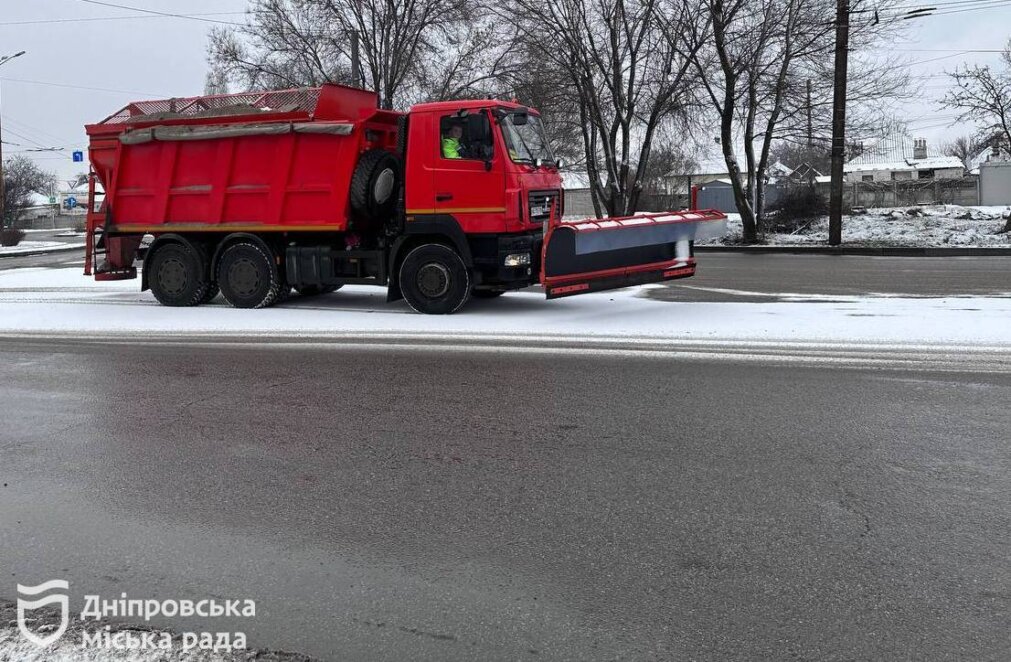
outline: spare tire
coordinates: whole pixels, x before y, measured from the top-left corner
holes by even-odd
[[[400,163],[396,156],[390,152],[382,149],[373,149],[362,154],[353,174],[349,194],[352,210],[359,219],[372,222],[382,222],[391,217],[395,211],[401,182],[401,172]]]

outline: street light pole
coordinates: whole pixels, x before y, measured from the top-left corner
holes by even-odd
[[[6,191],[3,156],[2,151],[2,116],[0,116],[0,229],[4,228],[5,220],[5,203]],[[12,55],[4,56],[0,57],[0,66],[11,60],[24,55],[26,51],[23,50]]]

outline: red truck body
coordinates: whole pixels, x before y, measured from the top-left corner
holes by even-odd
[[[686,249],[701,229],[723,219],[718,213],[665,214],[603,223],[563,223],[561,179],[535,113],[515,103],[485,100],[420,104],[406,114],[378,109],[375,93],[334,85],[319,88],[132,103],[99,123],[87,126],[92,169],[107,193],[101,210],[89,209],[86,272],[103,279],[135,278],[134,262],[143,235],[156,237],[145,257],[142,286],[168,305],[194,305],[213,298],[219,287],[230,304],[255,308],[277,302],[293,287],[303,293],[329,291],[349,282],[388,285],[392,299],[402,295],[422,312],[454,312],[470,296],[496,296],[505,291],[543,282],[550,297],[692,275],[695,260]],[[457,134],[462,155],[447,157],[444,141]]]

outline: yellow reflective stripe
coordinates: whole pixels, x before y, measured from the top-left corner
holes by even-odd
[[[201,224],[167,223],[165,224],[146,225],[140,224],[117,224],[109,227],[109,232],[152,233],[174,231],[203,232],[257,231],[270,232],[301,231],[343,231],[345,227],[334,224],[326,225],[290,225],[268,224]]]
[[[448,213],[505,213],[506,207],[470,207],[472,208],[462,207],[453,208],[445,207],[447,208],[429,209],[412,209],[406,210],[406,214],[425,214]]]

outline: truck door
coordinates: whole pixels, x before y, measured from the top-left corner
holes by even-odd
[[[438,152],[434,172],[435,212],[449,214],[456,218],[466,232],[502,232],[505,209],[505,178],[503,160],[497,149],[488,112],[484,110],[472,110],[443,115],[438,118],[439,133],[437,143],[431,147]]]

